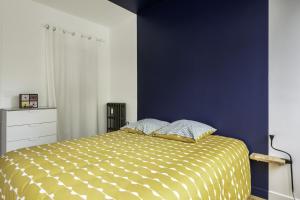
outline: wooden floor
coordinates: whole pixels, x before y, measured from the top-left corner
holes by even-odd
[[[253,195],[252,195],[247,199],[250,200],[265,200],[265,199],[258,197],[257,197]]]

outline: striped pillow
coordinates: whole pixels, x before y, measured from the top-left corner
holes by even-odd
[[[216,129],[210,126],[203,123],[198,122],[190,120],[178,120],[160,129],[154,133],[153,132],[153,136],[161,137],[163,138],[177,140],[187,142],[196,142],[202,138],[208,135],[213,134],[216,130]]]
[[[136,122],[130,123],[127,125],[121,128],[121,130],[128,132],[140,134],[145,134],[149,135],[155,131],[164,127],[165,126],[166,126],[170,123],[168,122],[167,122],[155,119],[144,119]]]

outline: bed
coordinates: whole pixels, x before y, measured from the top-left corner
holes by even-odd
[[[241,141],[236,139],[213,135],[205,137],[197,143],[187,143],[148,136],[119,131],[97,136],[32,147],[10,152],[0,158],[0,199],[10,200],[21,199],[37,200],[56,199],[72,200],[81,199],[116,199],[129,200],[142,199],[146,200],[165,199],[202,199],[206,200],[231,199],[247,199],[251,192],[250,170],[247,146]]]

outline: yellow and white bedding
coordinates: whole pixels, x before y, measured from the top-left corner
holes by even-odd
[[[187,143],[119,131],[98,136],[23,149],[8,153],[0,158],[0,199],[12,200],[19,199],[27,199],[31,200],[48,199],[68,200],[79,199],[90,199],[94,200],[109,199],[133,200],[138,199],[157,200],[164,199],[172,200],[199,199],[209,200],[228,199],[246,199],[250,194],[250,169],[247,149],[244,143],[235,139],[218,136],[208,136],[202,139],[197,143]]]

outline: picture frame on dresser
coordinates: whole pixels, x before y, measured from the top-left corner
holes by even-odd
[[[22,148],[57,142],[57,112],[56,108],[40,108],[36,109],[4,109],[0,110],[0,154],[3,155],[4,153]]]
[[[34,108],[37,109],[38,107],[38,94],[19,94],[19,108],[22,109],[30,109]]]

